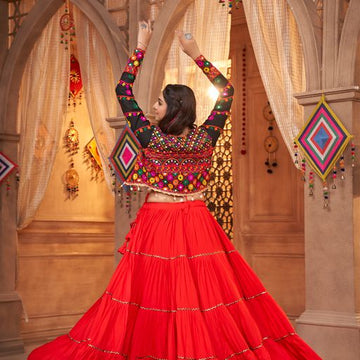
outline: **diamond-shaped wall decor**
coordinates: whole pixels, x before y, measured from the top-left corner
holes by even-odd
[[[109,158],[111,164],[114,170],[116,175],[122,183],[125,182],[131,173],[136,161],[137,156],[139,152],[141,146],[136,137],[128,126],[126,125],[117,142]]]
[[[17,166],[18,165],[13,162],[6,156],[1,152],[0,153],[0,184]]]
[[[295,140],[302,152],[313,169],[321,178],[324,181],[343,152],[348,143],[352,137],[327,103],[326,103],[324,94],[315,108],[312,114],[298,135]]]

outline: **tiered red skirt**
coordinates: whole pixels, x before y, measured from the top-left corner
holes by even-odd
[[[97,360],[174,359],[194,360],[217,359],[265,360],[321,359],[297,335],[283,312],[266,291],[257,277],[235,249],[202,201],[180,203],[145,203],[139,212],[122,249],[124,255],[103,295],[84,315],[70,332],[34,350],[29,356],[29,360]]]

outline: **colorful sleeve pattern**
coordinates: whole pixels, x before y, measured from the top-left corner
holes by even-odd
[[[138,73],[139,69],[144,57],[145,51],[137,47],[129,59],[116,88],[117,97],[125,117],[126,117],[131,129],[138,139],[143,148],[146,148],[150,140],[153,129],[150,125],[150,123],[144,115],[133,95],[133,84]]]
[[[207,119],[202,125],[206,130],[212,139],[213,146],[215,146],[216,142],[222,131],[224,127],[226,120],[230,113],[230,109],[232,104],[234,89],[230,82],[221,74],[219,70],[215,67],[208,61],[207,61],[203,55],[201,55],[195,59],[196,64],[201,68],[203,72],[217,89],[219,92],[219,96],[211,113]]]

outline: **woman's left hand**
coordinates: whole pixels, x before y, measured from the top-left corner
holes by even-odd
[[[196,41],[193,37],[191,33],[184,33],[184,32],[180,30],[176,30],[176,34],[179,40],[181,49],[189,56],[193,59],[195,60],[197,57],[201,55],[201,53]]]

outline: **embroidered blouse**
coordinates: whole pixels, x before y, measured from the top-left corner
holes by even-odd
[[[141,144],[142,149],[139,153],[133,170],[126,181],[127,185],[135,185],[146,186],[154,190],[174,195],[187,195],[203,191],[207,188],[210,177],[211,161],[212,152],[217,140],[223,129],[231,107],[233,95],[233,88],[229,81],[202,55],[194,61],[219,91],[219,96],[212,111],[205,122],[200,126],[190,130],[186,136],[177,136],[163,133],[159,127],[151,124],[138,105],[133,94],[132,87],[139,69],[144,57],[145,52],[140,49],[135,49],[128,62],[116,88],[116,93],[122,109],[131,129]]]

